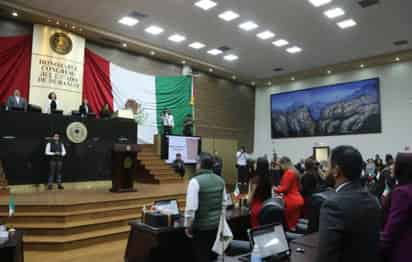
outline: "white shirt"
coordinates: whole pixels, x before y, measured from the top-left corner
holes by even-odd
[[[45,153],[48,156],[53,156],[57,154],[53,152],[51,152],[51,142],[49,142],[48,144],[47,142]],[[62,148],[61,155],[64,156],[66,155],[66,151],[63,143],[61,144]]]
[[[351,184],[351,182],[349,181],[347,182],[346,182],[338,186],[335,191],[338,192],[344,187],[347,185]]]
[[[190,227],[193,220],[195,216],[195,214],[199,207],[199,193],[200,187],[198,181],[195,179],[191,179],[188,185],[188,187],[186,195],[186,202],[185,215],[184,226],[186,227]],[[223,193],[222,204],[222,208],[225,208],[224,204],[225,204],[227,200],[226,190],[224,187]]]
[[[49,98],[48,102],[45,107],[45,113],[49,113],[47,114],[51,113],[51,104],[52,100],[50,99]],[[58,100],[55,100],[56,104],[56,110],[61,110],[61,106]]]
[[[173,115],[169,114],[165,114],[163,117],[163,125],[166,126],[174,127],[174,119]]]
[[[242,166],[246,166],[247,164],[247,159],[248,157],[246,152],[244,152],[238,151],[236,154],[237,159],[236,163],[238,164],[236,165]]]
[[[19,104],[20,102],[20,97],[19,96],[15,96],[16,103]]]

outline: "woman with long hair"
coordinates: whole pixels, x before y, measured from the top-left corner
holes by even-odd
[[[263,202],[270,198],[272,190],[272,185],[269,172],[269,161],[265,158],[262,157],[257,159],[256,166],[255,175],[252,179],[250,186],[249,194],[250,198],[249,197],[249,202],[251,213],[251,224],[252,228],[259,227],[259,222],[258,218],[262,207]]]
[[[285,219],[288,230],[292,231],[296,231],[296,226],[300,217],[302,208],[304,204],[304,200],[299,190],[299,181],[298,172],[293,166],[291,160],[287,157],[281,157],[280,162],[281,169],[285,171],[282,177],[280,185],[274,189],[277,194],[283,194],[283,198],[285,203]]]
[[[404,262],[411,261],[412,253],[411,246],[412,248],[412,153],[399,153],[395,159],[394,174],[398,182],[398,184],[391,194],[391,204],[387,221],[385,225],[383,234],[381,236],[381,241],[382,253],[386,260],[386,261],[397,262]]]

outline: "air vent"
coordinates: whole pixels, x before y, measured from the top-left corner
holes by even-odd
[[[399,41],[395,41],[392,43],[396,46],[398,46],[407,45],[409,43],[408,40],[397,40]]]
[[[358,4],[363,8],[366,8],[379,3],[379,0],[358,0]]]
[[[137,11],[133,11],[127,16],[135,18],[139,20],[143,19],[148,17],[148,15]]]
[[[218,48],[216,49],[218,49],[222,51],[222,52],[226,52],[232,49],[228,46],[222,46]]]
[[[120,45],[121,43],[121,42],[107,38],[101,38],[99,39],[105,43],[105,44],[110,45]]]
[[[280,72],[284,70],[283,68],[279,67],[278,68],[274,68],[273,71],[278,72]]]

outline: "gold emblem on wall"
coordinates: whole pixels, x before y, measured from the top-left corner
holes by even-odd
[[[88,132],[87,128],[83,123],[79,122],[71,122],[73,123],[69,124],[66,130],[66,135],[69,141],[73,143],[83,143],[87,138]]]
[[[61,55],[65,55],[71,52],[73,46],[72,41],[68,35],[66,33],[62,32],[55,32],[50,38],[50,45],[53,51]]]

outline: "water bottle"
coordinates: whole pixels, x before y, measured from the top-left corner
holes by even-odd
[[[251,254],[251,262],[262,262],[262,258],[258,247],[255,243],[253,250]]]

